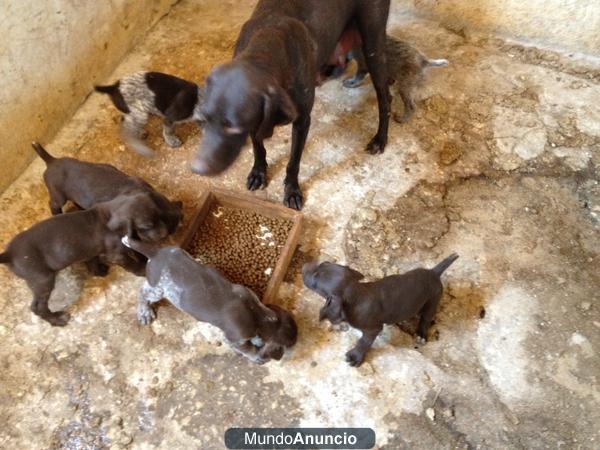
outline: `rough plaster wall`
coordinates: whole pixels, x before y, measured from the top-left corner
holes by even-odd
[[[557,49],[580,52],[592,55],[600,56],[600,3],[596,0],[446,0],[412,0],[407,2],[393,2],[397,8],[405,9],[409,12],[417,12],[442,23],[449,28],[458,32],[470,27],[483,31],[502,34],[506,37],[529,41],[533,44],[543,45]]]
[[[33,156],[29,144],[33,139],[48,140],[74,112],[89,92],[93,83],[102,79],[114,69],[115,65],[152,24],[168,11],[177,0],[116,0],[92,2],[77,0],[0,0],[0,62],[0,78],[2,82],[0,93],[0,159],[3,165],[0,171],[0,191],[4,190],[8,185],[27,165]]]

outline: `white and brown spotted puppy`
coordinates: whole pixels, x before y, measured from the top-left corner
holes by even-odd
[[[152,304],[166,298],[177,308],[189,314],[197,320],[209,323],[221,329],[233,349],[255,363],[262,364],[272,359],[280,360],[286,349],[294,345],[297,338],[297,326],[292,315],[287,311],[275,305],[263,305],[254,292],[248,288],[231,282],[213,267],[201,264],[195,260],[181,248],[172,246],[160,248],[151,244],[125,237],[121,240],[124,245],[148,258],[146,269],[146,280],[141,288],[138,306],[138,321],[146,326],[157,317]]]
[[[415,89],[422,83],[429,68],[442,67],[448,66],[449,62],[445,59],[430,59],[409,43],[400,39],[387,35],[386,40],[386,55],[390,85],[394,85],[403,102],[404,109],[403,114],[393,113],[392,117],[396,122],[403,123],[409,119],[416,108],[413,96]],[[358,67],[354,77],[344,80],[343,85],[349,89],[360,85],[368,73],[367,65],[362,50],[360,37],[356,31],[353,40],[348,40],[355,45],[347,59],[356,59]],[[343,46],[341,51],[336,48],[336,52],[345,51]]]
[[[143,156],[153,157],[153,151],[141,141],[145,136],[144,128],[150,114],[157,115],[163,119],[163,136],[166,143],[173,148],[181,145],[181,141],[174,133],[173,127],[177,123],[195,121],[202,123],[204,118],[200,112],[204,96],[204,89],[195,83],[170,75],[158,72],[148,72],[142,71],[123,77],[112,85],[104,86],[95,86],[95,91],[108,94],[116,108],[124,113],[123,122],[123,138],[130,147]]]

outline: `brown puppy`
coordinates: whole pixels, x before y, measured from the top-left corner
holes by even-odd
[[[328,262],[317,264],[316,262],[308,263],[303,266],[303,280],[307,287],[327,299],[326,303],[320,312],[319,320],[329,320],[333,325],[345,321],[353,327],[362,331],[362,336],[353,349],[346,353],[346,359],[351,366],[361,366],[367,352],[385,324],[394,324],[411,318],[419,314],[420,318],[417,333],[422,340],[426,340],[428,331],[443,291],[443,287],[440,278],[441,274],[458,258],[458,254],[452,254],[432,269],[419,268],[400,275],[392,275],[370,283],[360,281],[364,276],[360,273],[348,267]]]
[[[99,164],[81,161],[73,158],[55,158],[46,151],[39,143],[35,142],[32,145],[37,154],[45,161],[47,168],[44,174],[44,179],[50,195],[50,207],[52,214],[60,214],[66,202],[71,201],[81,208],[88,209],[99,203],[109,201],[121,195],[140,194],[138,204],[130,205],[132,209],[126,212],[129,221],[127,225],[129,230],[127,234],[137,236],[142,240],[151,241],[159,241],[175,231],[182,217],[182,202],[170,202],[166,197],[159,193],[141,178],[129,176],[109,164]]]
[[[249,135],[252,141],[254,152],[254,165],[247,179],[247,188],[253,190],[265,187],[267,183],[267,164],[264,140],[271,137],[276,126],[292,123],[291,153],[284,182],[284,204],[290,208],[302,209],[303,195],[298,182],[300,162],[310,125],[315,92],[315,80],[322,67],[327,65],[338,41],[350,22],[355,24],[363,44],[366,60],[377,95],[379,110],[379,129],[368,145],[367,151],[374,154],[383,152],[387,142],[389,115],[389,100],[388,77],[385,60],[385,32],[389,9],[390,0],[259,0],[251,18],[243,26],[236,44],[233,61],[214,68],[206,82],[206,93],[201,111],[206,121],[201,147],[192,164],[192,171],[202,175],[216,175],[227,169],[238,156]]]
[[[388,35],[386,41],[386,54],[388,67],[389,83],[394,85],[403,102],[404,110],[402,115],[393,112],[393,119],[400,123],[406,122],[414,112],[415,106],[413,95],[414,89],[423,82],[427,68],[444,67],[449,64],[447,59],[430,59],[424,55],[417,49],[405,41]],[[354,77],[343,81],[343,86],[353,88],[360,85],[368,72],[366,62],[361,48],[359,35],[355,32],[355,47],[352,51],[349,59],[355,58],[357,62],[357,71]],[[352,41],[349,37],[347,40]]]
[[[48,307],[48,301],[53,289],[57,272],[77,262],[88,262],[91,270],[101,275],[105,274],[102,263],[111,263],[118,264],[136,273],[143,273],[146,260],[123,246],[120,238],[126,233],[127,221],[134,219],[130,215],[134,208],[135,204],[143,200],[145,194],[134,194],[127,196],[121,196],[108,202],[101,203],[87,210],[58,215],[38,223],[27,230],[20,233],[10,242],[4,253],[0,253],[0,263],[7,264],[16,275],[25,280],[34,295],[30,310],[54,326],[64,326],[68,322],[69,314],[65,312],[51,312]]]
[[[152,245],[124,237],[123,244],[147,257],[146,280],[140,292],[138,308],[138,321],[146,326],[157,317],[152,304],[164,298],[169,300],[173,305],[200,321],[209,323],[221,329],[234,350],[240,353],[255,363],[262,364],[272,359],[279,360],[283,356],[285,349],[294,345],[297,338],[297,326],[290,313],[274,305],[263,305],[255,294],[248,288],[232,283],[213,267],[198,263],[186,252],[178,247],[168,247],[158,248]]]

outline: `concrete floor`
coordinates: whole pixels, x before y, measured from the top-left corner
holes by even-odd
[[[66,328],[52,328],[29,312],[29,289],[5,268],[0,268],[0,404],[0,448],[203,448],[223,448],[223,433],[229,426],[357,426],[375,428],[378,448],[598,448],[600,423],[598,263],[600,214],[600,64],[482,36],[458,33],[392,11],[388,32],[407,38],[432,57],[448,57],[451,67],[434,71],[420,92],[417,113],[407,125],[392,124],[386,153],[373,157],[362,151],[376,128],[376,103],[371,84],[347,91],[337,79],[319,88],[300,178],[306,197],[306,225],[297,257],[280,292],[280,303],[295,312],[301,330],[298,345],[281,361],[255,367],[222,344],[220,332],[165,305],[150,328],[138,325],[135,316],[137,292],[142,280],[115,267],[107,278],[91,278],[80,268],[68,270],[53,300],[56,307],[67,306],[73,317]],[[300,262],[316,256],[345,262],[373,278],[421,265],[432,265],[454,250],[461,256],[444,277],[446,290],[429,343],[416,348],[413,337],[393,326],[385,329],[360,369],[349,368],[343,357],[359,333],[317,322],[321,299],[302,287],[298,269]],[[160,153],[156,160],[145,160],[122,147],[117,134],[119,115],[103,96],[92,95],[49,147],[52,153],[112,164],[129,173],[141,175],[172,197],[185,201],[188,220],[196,199],[210,185],[242,191],[252,160],[249,146],[227,174],[211,180],[192,175],[187,166],[201,138],[193,125],[179,128],[185,147],[173,150],[163,145],[157,122],[151,122],[151,143]],[[113,79],[141,68],[160,70],[200,81],[214,64],[229,60],[237,32],[255,4],[217,0],[183,0],[115,71]],[[3,246],[18,232],[49,215],[41,161],[37,161],[1,196],[0,242]],[[270,186],[254,195],[280,203],[291,129],[283,127],[268,143]]]

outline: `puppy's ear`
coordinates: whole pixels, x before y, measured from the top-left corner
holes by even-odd
[[[267,90],[263,95],[263,117],[255,136],[261,141],[271,137],[275,126],[288,124],[296,119],[298,113],[296,108],[286,91],[279,86],[270,85]]]
[[[361,273],[355,270],[348,267],[345,267],[347,274],[346,276],[351,279],[355,281],[358,281],[364,278],[364,275]]]
[[[128,236],[129,237],[133,237],[133,221],[131,217],[125,217],[121,210],[124,208],[120,208],[113,212],[112,212],[109,220],[106,226],[112,231],[119,231]]]
[[[319,316],[319,321],[328,320],[333,324],[335,324],[345,320],[346,319],[345,314],[343,308],[343,301],[342,297],[336,295],[332,295],[327,297],[325,305],[320,309]]]

